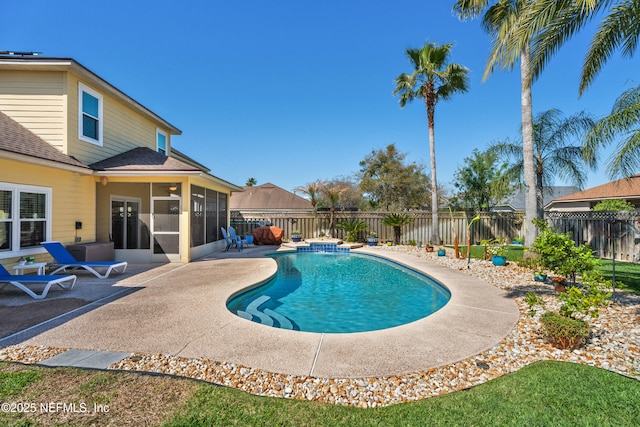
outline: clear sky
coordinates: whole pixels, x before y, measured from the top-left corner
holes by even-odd
[[[172,138],[172,145],[210,168],[214,175],[241,186],[252,176],[259,184],[270,182],[289,190],[315,180],[354,175],[359,169],[358,163],[369,153],[392,143],[412,161],[429,165],[427,119],[421,99],[401,110],[392,94],[395,76],[412,71],[404,51],[431,41],[441,44],[455,42],[450,60],[470,68],[471,91],[436,106],[435,129],[438,182],[446,185],[474,148],[485,149],[491,141],[519,137],[520,115],[519,71],[498,71],[483,83],[482,78],[490,42],[477,21],[460,22],[451,12],[452,0],[365,0],[180,0],[114,0],[93,2],[66,0],[0,0],[0,50],[37,51],[49,56],[73,58],[183,131],[183,135]],[[637,62],[613,57],[582,99],[578,95],[578,77],[591,32],[584,32],[561,50],[533,87],[533,114],[556,107],[568,115],[585,110],[597,117],[608,114],[617,96],[639,82]],[[588,188],[609,181],[602,160],[602,166],[588,177]]]

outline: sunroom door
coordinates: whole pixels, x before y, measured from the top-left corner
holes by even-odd
[[[180,229],[181,207],[181,199],[176,197],[164,198],[153,197],[152,202],[152,218],[151,218],[153,246],[152,245],[153,255],[152,260],[155,262],[180,262]]]

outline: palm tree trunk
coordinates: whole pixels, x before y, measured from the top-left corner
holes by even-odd
[[[521,73],[521,103],[522,125],[523,157],[524,180],[525,190],[525,241],[527,245],[531,245],[537,236],[537,229],[532,222],[538,216],[538,209],[534,161],[533,126],[532,101],[530,78],[530,48],[527,44],[522,50],[520,63]]]
[[[436,244],[439,242],[439,236],[438,227],[439,223],[438,212],[438,200],[437,187],[436,168],[435,145],[434,119],[435,107],[435,96],[433,88],[430,88],[432,93],[424,95],[425,102],[427,109],[427,114],[429,134],[430,162],[431,170],[431,194],[432,208],[432,230],[430,240]]]

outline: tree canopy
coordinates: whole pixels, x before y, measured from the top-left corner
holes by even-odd
[[[419,208],[428,202],[429,198],[428,187],[430,182],[428,177],[424,172],[424,167],[416,163],[406,164],[405,159],[406,155],[398,151],[393,143],[384,149],[374,150],[360,162],[360,189],[373,208],[388,210],[403,210]]]

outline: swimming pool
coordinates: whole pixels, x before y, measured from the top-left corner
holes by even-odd
[[[276,275],[264,284],[233,297],[227,303],[227,308],[238,316],[273,327],[311,332],[338,333],[360,332],[384,329],[401,325],[426,317],[443,307],[450,300],[450,293],[444,286],[427,276],[388,260],[375,256],[350,253],[319,253],[292,252],[271,255],[279,266]]]

